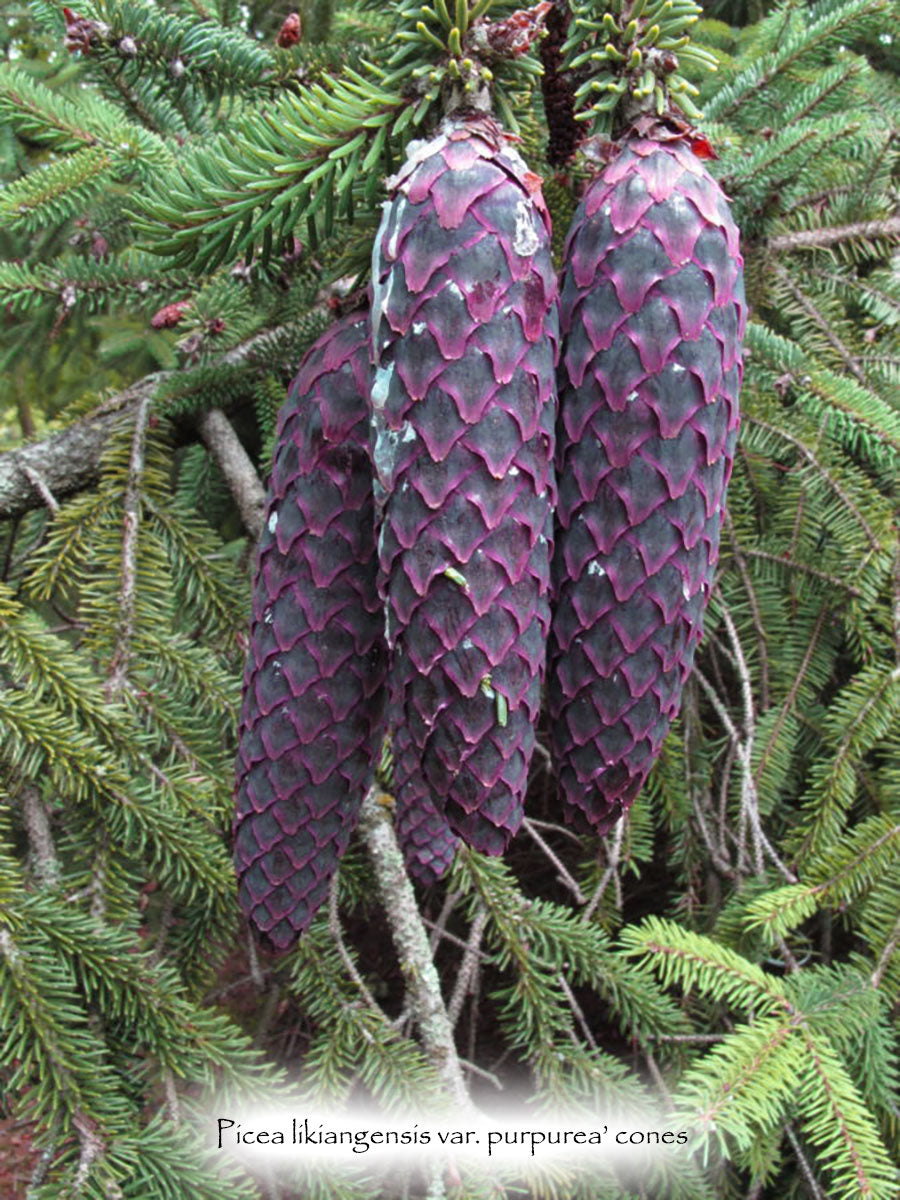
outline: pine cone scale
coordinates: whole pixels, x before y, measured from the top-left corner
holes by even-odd
[[[260,934],[276,949],[286,949],[309,924],[322,901],[354,825],[380,740],[385,660],[381,603],[377,593],[373,490],[368,451],[368,319],[358,314],[336,325],[312,348],[300,368],[280,417],[265,529],[259,546],[236,775],[235,855],[241,907]]]
[[[393,184],[373,262],[373,310],[380,314],[372,337],[377,372],[373,398],[375,461],[385,500],[380,559],[392,657],[392,721],[397,736],[406,729],[412,745],[395,761],[399,808],[425,784],[455,830],[477,847],[499,853],[518,826],[537,712],[549,613],[549,514],[553,499],[555,286],[544,215],[525,167],[502,142],[492,122],[448,122],[434,139],[415,148]]]
[[[581,829],[608,829],[638,792],[680,705],[681,689],[690,670],[717,559],[721,511],[737,433],[741,335],[745,318],[737,235],[720,190],[686,146],[640,140],[629,142],[586,193],[567,240],[567,263],[562,293],[563,375],[558,466],[560,487],[554,567],[556,602],[552,634],[550,697],[553,748],[568,820]]]

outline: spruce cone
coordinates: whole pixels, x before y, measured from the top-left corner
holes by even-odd
[[[334,325],[308,352],[280,413],[274,465],[268,493],[267,523],[259,546],[238,753],[234,847],[241,908],[265,940],[276,949],[286,949],[307,926],[326,897],[330,881],[351,834],[380,743],[384,675],[383,610],[377,593],[372,478],[369,457],[368,380],[368,318],[358,313]]]
[[[585,195],[568,234],[561,304],[564,347],[560,376],[560,417],[557,462],[560,492],[554,564],[555,608],[550,650],[550,703],[553,747],[568,821],[583,830],[607,830],[635,798],[679,709],[683,685],[691,669],[717,560],[722,509],[736,442],[745,304],[737,231],[721,189],[684,142],[635,138],[626,143]]]
[[[448,119],[433,139],[411,146],[407,162],[393,181],[373,254],[374,464],[384,509],[379,558],[391,660],[390,721],[393,730],[407,728],[415,754],[401,755],[394,772],[400,810],[426,786],[454,831],[479,851],[500,854],[519,827],[538,711],[549,624],[549,559],[555,489],[552,464],[555,408],[554,366],[557,342],[556,282],[549,250],[549,223],[538,183],[492,119]]]
[[[444,815],[438,810],[418,768],[419,756],[405,728],[399,728],[394,735],[395,774],[399,769],[405,782],[396,802],[395,821],[398,838],[409,874],[422,884],[429,885],[442,878],[452,864],[458,845],[458,838],[451,830]]]

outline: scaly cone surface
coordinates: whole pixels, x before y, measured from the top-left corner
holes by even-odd
[[[691,669],[717,561],[722,510],[738,432],[742,337],[746,316],[738,233],[722,191],[684,140],[629,137],[586,194],[575,215],[566,244],[561,313],[564,344],[561,368],[557,461],[560,492],[554,565],[555,607],[550,652],[550,704],[553,748],[567,820],[584,831],[609,829],[636,796],[680,707],[682,687]]]
[[[355,314],[334,325],[307,353],[279,416],[274,465],[268,492],[267,520],[258,553],[236,772],[234,851],[241,907],[264,940],[277,950],[287,949],[307,927],[327,895],[329,883],[348,842],[380,744],[385,662],[382,605],[377,592],[372,476],[369,455],[369,331],[367,314]]]
[[[447,118],[433,139],[410,146],[406,163],[392,182],[373,252],[374,462],[383,512],[379,557],[391,661],[389,716],[392,730],[407,729],[414,752],[397,757],[394,790],[401,808],[426,785],[454,831],[475,849],[499,855],[519,826],[540,701],[549,623],[549,576],[552,530],[557,290],[540,184],[490,117]]]
[[[395,775],[399,772],[405,782],[396,800],[395,823],[398,838],[409,874],[420,883],[427,886],[442,878],[452,864],[459,842],[443,814],[439,811],[419,770],[419,754],[412,742],[407,729],[400,727],[394,733],[394,747]]]

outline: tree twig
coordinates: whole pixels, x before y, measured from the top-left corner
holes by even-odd
[[[769,670],[767,636],[758,602],[758,598],[748,570],[746,560],[741,550],[736,530],[727,507],[723,514],[724,522],[732,544],[732,552],[747,595],[756,632],[761,676],[760,684],[761,704],[763,711],[769,707]]]
[[[441,940],[450,936],[446,932],[446,924],[460,895],[459,891],[448,891],[436,922],[433,923],[424,918],[426,924],[432,931],[429,941],[431,952],[434,953]]]
[[[795,282],[787,269],[778,263],[773,263],[773,269],[776,276],[788,290],[795,301],[810,319],[819,329],[846,367],[862,385],[866,384],[865,373],[838,335],[812,301]]]
[[[32,785],[26,785],[21,792],[24,825],[26,829],[36,878],[42,887],[52,888],[58,885],[60,878],[60,871],[46,806],[37,788]]]
[[[799,249],[828,247],[841,242],[862,238],[884,237],[889,238],[900,236],[900,216],[893,216],[888,218],[833,227],[798,231],[769,238],[767,244],[768,248],[775,253],[788,252]]]
[[[137,576],[137,554],[140,519],[140,489],[144,466],[145,435],[151,397],[147,395],[141,399],[136,412],[124,506],[122,548],[122,578],[119,599],[119,630],[104,689],[107,701],[116,701],[125,687],[134,625]]]
[[[367,1007],[382,1015],[382,1011],[366,985],[346,947],[342,934],[338,904],[338,877],[336,873],[332,878],[329,890],[328,906],[329,920],[329,930],[345,969],[360,993]]]
[[[220,409],[214,408],[202,414],[197,423],[198,431],[211,456],[219,468],[235,500],[245,529],[256,540],[262,532],[265,508],[266,494],[251,460],[226,416]]]
[[[791,1123],[787,1122],[784,1127],[784,1131],[793,1149],[810,1192],[814,1200],[828,1200],[827,1194],[822,1189],[814,1175],[809,1162],[804,1153]]]
[[[727,1035],[723,1033],[695,1034],[673,1034],[651,1033],[647,1035],[650,1040],[663,1043],[688,1044],[711,1044],[720,1042],[726,1039]]]
[[[592,1050],[597,1051],[598,1047],[584,1013],[563,973],[560,973],[556,978],[565,996],[570,1009],[577,1022],[586,1041]]]
[[[626,819],[624,816],[619,818],[613,832],[612,845],[607,851],[607,866],[587,906],[582,913],[582,920],[586,922],[590,920],[595,912],[610,881],[617,869],[620,861]]]
[[[453,1029],[457,1025],[465,999],[477,969],[481,943],[488,916],[487,909],[480,904],[473,920],[466,949],[458,970],[456,982],[448,1007],[448,1015]]]
[[[148,376],[104,402],[89,416],[39,442],[32,443],[0,455],[0,519],[22,514],[45,503],[44,497],[31,481],[28,471],[36,472],[49,492],[58,500],[92,484],[98,476],[102,453],[111,435],[134,411],[143,400],[153,395],[163,374],[157,373]]]
[[[900,918],[898,918],[891,935],[882,951],[875,969],[871,977],[872,986],[876,989],[880,986],[890,961],[900,942]]]
[[[134,410],[146,399],[152,399],[161,385],[177,377],[179,371],[161,371],[149,374],[122,391],[108,398],[86,417],[40,441],[0,454],[0,519],[16,516],[38,507],[45,502],[26,472],[26,468],[38,473],[49,491],[57,501],[93,484],[99,475],[101,456],[113,432],[123,423],[133,419]],[[238,366],[264,360],[267,368],[271,367],[272,343],[279,335],[294,339],[303,331],[298,323],[261,331],[226,352],[209,365],[216,366]],[[324,312],[339,282],[321,292],[314,312]]]
[[[454,1042],[452,1026],[441,992],[439,978],[431,953],[427,934],[397,840],[389,809],[381,793],[374,787],[369,789],[361,809],[360,828],[374,872],[377,891],[389,925],[406,983],[410,1011],[416,1024],[426,1053],[437,1071],[457,1109],[467,1111],[472,1109]]]
[[[542,851],[556,869],[558,881],[564,885],[572,894],[577,904],[582,905],[586,903],[587,899],[577,882],[553,850],[527,817],[523,822],[523,828]]]
[[[430,948],[433,953],[441,941],[445,940],[465,951],[468,947],[469,943],[465,940],[445,929],[427,917],[422,916],[422,921],[426,928],[432,930],[430,941]],[[480,961],[489,961],[489,956],[480,950],[477,956]]]
[[[23,463],[22,468],[23,473],[38,493],[51,514],[55,515],[59,509],[59,504],[41,475],[30,465]]]
[[[798,571],[820,580],[857,598],[863,598],[863,591],[843,579],[820,570],[800,561],[786,558],[766,551],[748,547],[743,550],[745,555],[759,560],[772,563],[784,568]]]

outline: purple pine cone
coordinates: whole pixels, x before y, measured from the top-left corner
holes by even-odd
[[[377,592],[372,477],[369,456],[368,386],[369,382],[368,316],[356,314],[331,327],[307,353],[279,416],[274,465],[268,493],[267,522],[259,545],[236,774],[235,857],[241,908],[266,942],[282,951],[306,929],[327,895],[329,883],[348,842],[380,744],[385,665],[383,608]]]
[[[691,669],[717,562],[722,509],[738,431],[742,339],[746,315],[738,232],[721,189],[685,143],[629,140],[587,192],[575,215],[566,244],[561,310],[564,347],[560,375],[560,418],[557,463],[560,492],[554,564],[555,607],[550,650],[550,709],[553,745],[567,821],[584,831],[608,829],[635,799],[679,709],[683,685]]]
[[[393,181],[373,252],[373,426],[376,493],[383,508],[379,558],[391,657],[390,722],[393,729],[407,728],[415,755],[404,755],[394,776],[400,810],[426,786],[453,830],[475,849],[499,855],[521,823],[549,630],[549,573],[552,530],[557,288],[550,252],[549,224],[539,184],[492,119],[448,119],[432,139],[411,145],[406,163]]]
[[[442,878],[452,864],[458,845],[458,839],[449,826],[445,817],[438,809],[418,769],[419,755],[409,736],[408,730],[402,727],[395,731],[393,748],[395,767],[395,777],[399,773],[405,781],[396,802],[395,819],[397,834],[409,874],[422,884],[429,885]]]

